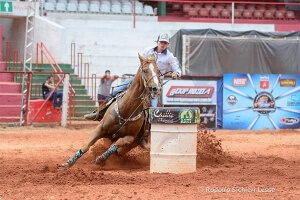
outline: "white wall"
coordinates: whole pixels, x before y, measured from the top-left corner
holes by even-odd
[[[25,18],[0,18],[0,24],[2,25],[3,31],[3,41],[2,45],[3,59],[5,59],[6,49],[6,42],[8,41],[12,41],[12,51],[17,50],[19,51],[19,57],[20,59],[23,58],[24,39],[25,39],[24,33],[25,31]]]
[[[45,18],[37,16],[35,19],[36,28],[35,29],[35,38],[34,43],[43,41],[50,50],[53,56],[59,61],[62,53],[64,49],[65,41],[65,28]],[[19,17],[17,18],[0,18],[0,23],[3,29],[3,44],[2,48],[3,56],[5,56],[6,41],[12,41],[12,50],[19,50],[19,60],[23,62],[24,50],[25,41],[26,21],[26,17]],[[34,58],[33,62],[35,62],[36,44],[33,47],[33,58]]]
[[[35,31],[35,43],[38,42],[43,42],[47,48],[48,48],[52,55],[56,60],[56,61],[61,62],[61,56],[65,54],[65,50],[64,46],[66,45],[66,39],[65,28],[62,26],[51,21],[46,18],[37,16],[35,19],[36,28]],[[36,48],[34,48],[34,58],[35,56]]]
[[[235,24],[235,25],[220,23],[203,23],[193,22],[189,23],[159,22],[156,16],[137,16],[136,21],[136,28],[133,28],[133,16],[129,15],[74,14],[68,13],[48,13],[48,17],[36,17],[35,39],[36,43],[42,41],[50,51],[56,60],[60,63],[70,63],[71,47],[73,41],[76,45],[76,52],[83,52],[83,61],[90,64],[91,74],[103,74],[106,69],[110,69],[113,74],[121,75],[127,73],[135,73],[138,62],[137,52],[142,53],[144,48],[151,46],[155,46],[155,41],[159,33],[166,32],[171,36],[181,29],[205,29],[210,28],[218,30],[230,30],[241,31],[252,30],[274,32],[274,25],[258,24]],[[7,19],[1,17],[0,22],[3,26],[4,45],[6,40],[13,40],[14,48],[20,51],[19,55],[23,57],[25,26],[25,18]],[[34,47],[33,57],[35,57],[35,45]]]
[[[210,28],[218,30],[227,30],[244,31],[248,30],[269,31],[274,31],[274,25],[256,24],[234,24],[200,23],[192,22],[190,23],[158,22],[157,17],[138,16],[136,20],[136,28],[133,28],[133,17],[129,15],[104,15],[82,14],[48,13],[48,19],[60,25],[65,28],[65,40],[60,42],[63,44],[63,53],[60,53],[59,61],[65,63],[70,63],[70,46],[73,41],[76,45],[76,51],[83,53],[83,61],[90,64],[91,73],[99,74],[103,74],[106,69],[110,69],[113,74],[121,75],[125,73],[134,73],[138,64],[137,54],[142,52],[144,48],[155,45],[155,41],[159,33],[165,32],[173,36],[179,29],[205,29]],[[52,51],[57,51],[57,49],[51,48]]]

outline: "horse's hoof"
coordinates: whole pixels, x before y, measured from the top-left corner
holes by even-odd
[[[71,166],[67,163],[65,163],[58,165],[57,170],[57,171],[61,172],[69,168]]]
[[[101,166],[105,166],[106,162],[106,160],[105,160],[100,156],[96,158],[96,164]]]

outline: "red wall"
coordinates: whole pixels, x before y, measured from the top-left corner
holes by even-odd
[[[2,61],[2,27],[0,23],[0,61]]]

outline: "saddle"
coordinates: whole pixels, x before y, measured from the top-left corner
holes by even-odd
[[[101,105],[100,104],[98,108],[93,111],[93,113],[97,113],[96,117],[95,117],[94,121],[101,121],[110,105],[118,99],[123,97],[125,95],[126,91],[122,91],[124,92],[119,93],[115,96],[106,101],[104,101]]]

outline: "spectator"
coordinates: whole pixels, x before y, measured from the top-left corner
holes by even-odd
[[[52,90],[55,89],[54,80],[54,79],[53,75],[49,75],[51,76],[48,76],[46,81],[45,82],[42,86],[43,98],[46,99],[47,99],[49,95],[50,95]],[[53,99],[54,107],[56,109],[61,109],[63,95],[62,92],[59,92],[55,91],[50,98],[50,100]]]
[[[110,71],[106,69],[105,74],[101,79],[101,84],[99,85],[98,92],[98,100],[99,106],[102,103],[101,100],[105,100],[107,95],[110,93],[111,86],[113,82],[114,81],[118,78],[120,77],[116,75],[110,75]]]

